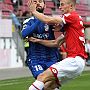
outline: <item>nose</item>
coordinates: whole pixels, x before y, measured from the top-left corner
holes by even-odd
[[[59,7],[60,11],[62,9],[60,5]]]
[[[41,5],[39,4],[41,3],[37,2],[37,6]]]
[[[37,1],[37,4],[39,4],[39,1]]]
[[[38,4],[37,2],[37,7],[40,6],[39,2]]]

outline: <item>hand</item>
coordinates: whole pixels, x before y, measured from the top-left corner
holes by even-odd
[[[33,37],[29,37],[28,40],[29,41],[34,42],[35,43],[40,41],[41,40]]]
[[[37,4],[33,1],[35,0],[28,0],[28,7],[30,12],[33,13],[35,10],[36,12],[36,6]]]

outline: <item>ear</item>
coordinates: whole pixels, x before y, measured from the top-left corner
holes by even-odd
[[[44,3],[44,8],[46,8],[46,5]]]
[[[70,4],[70,8],[72,9],[73,8],[73,4]]]

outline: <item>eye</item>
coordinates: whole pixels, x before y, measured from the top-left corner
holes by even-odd
[[[44,0],[39,0],[39,3],[42,3],[43,1]]]
[[[64,6],[64,3],[60,3],[60,6]]]
[[[35,5],[37,2],[38,1],[34,0]]]

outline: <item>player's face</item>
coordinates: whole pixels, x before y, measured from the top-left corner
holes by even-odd
[[[62,14],[64,14],[69,13],[71,7],[71,3],[70,5],[69,0],[60,0],[60,7],[59,7],[62,12]]]
[[[37,11],[42,12],[43,12],[44,8],[45,4],[44,6],[44,1],[42,0],[35,0],[33,1],[37,4],[36,9]]]

